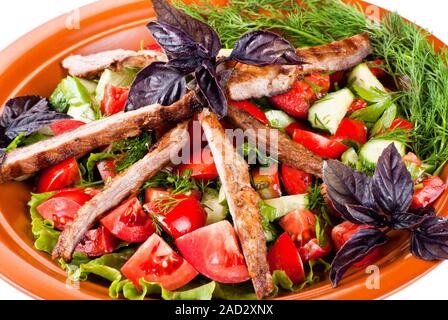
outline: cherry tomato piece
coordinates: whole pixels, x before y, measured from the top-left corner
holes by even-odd
[[[88,231],[85,235],[83,239],[76,248],[76,252],[77,251],[84,253],[90,257],[96,257],[101,256],[105,254],[113,252],[114,250],[118,248],[119,243],[118,239],[113,236],[107,229],[102,226],[99,227]]]
[[[56,165],[46,169],[41,173],[38,183],[37,188],[37,192],[40,193],[48,192],[52,191],[56,191],[75,184],[80,181],[80,175],[79,171],[78,164],[75,158],[70,158],[63,161]]]
[[[81,189],[71,188],[73,189],[68,189],[62,190],[49,198],[36,207],[37,211],[44,219],[53,221],[56,229],[63,230],[68,225],[72,223],[79,210],[86,202],[90,200],[93,196],[86,193]]]
[[[338,141],[351,140],[364,145],[367,141],[368,132],[367,128],[364,123],[356,120],[345,118],[341,122],[333,138]]]
[[[344,152],[348,150],[348,146],[347,146],[340,142],[332,139],[329,137],[315,133],[298,129],[295,129],[293,136],[293,140],[303,145],[307,149],[319,156],[324,158],[333,159],[339,159]]]
[[[331,241],[326,240],[325,246],[321,246],[316,238],[313,238],[307,243],[303,246],[299,248],[299,253],[303,262],[304,262],[321,259],[330,253],[332,249],[332,246]]]
[[[186,261],[169,246],[161,237],[156,234],[152,234],[138,249],[135,253],[126,263],[120,271],[140,289],[139,279],[144,278],[146,281],[158,283],[168,290],[175,290],[187,284],[197,276],[198,272]]]
[[[101,161],[97,163],[97,168],[103,181],[106,181],[107,179],[115,177],[118,173],[113,169],[116,167],[115,163],[115,159],[107,159]]]
[[[356,98],[349,108],[348,113],[352,113],[358,110],[359,110],[366,108],[368,105],[368,103],[364,100],[361,98]]]
[[[77,128],[85,124],[84,122],[77,120],[69,119],[65,119],[53,123],[53,124],[49,125],[49,127],[52,132],[55,136],[57,136],[67,131],[69,131]]]
[[[229,104],[238,108],[243,109],[246,111],[261,122],[265,124],[269,123],[268,119],[263,111],[257,106],[253,104],[248,101],[236,101],[232,100],[228,102],[230,103]]]
[[[298,209],[289,213],[280,219],[279,223],[285,232],[290,236],[293,241],[297,243],[299,247],[305,245],[309,241],[316,236],[315,233],[315,222],[316,222],[314,214],[309,210]]]
[[[304,281],[305,275],[303,264],[300,256],[293,242],[287,233],[283,233],[276,241],[269,251],[267,256],[270,268],[272,272],[276,270],[283,270],[288,276],[294,284],[298,284]]]
[[[441,178],[437,176],[432,176],[422,182],[422,187],[417,189],[414,194],[412,202],[411,207],[417,209],[421,208],[425,208],[435,202],[447,188],[447,186]]]
[[[411,130],[413,129],[413,125],[412,123],[400,118],[396,118],[392,123],[389,129],[390,132],[391,130],[399,128],[397,129]]]
[[[226,219],[222,221],[217,222],[196,230],[181,237],[176,240],[176,244],[183,257],[200,273],[213,280],[222,283],[238,283],[246,281],[250,278],[245,262],[244,258],[241,252],[235,232],[232,226]]]
[[[100,221],[114,236],[122,240],[130,242],[142,242],[155,232],[152,219],[143,211],[142,206],[137,198],[133,197],[126,201],[103,217]]]
[[[152,202],[145,204],[145,209],[153,218],[157,220],[167,233],[168,233],[176,239],[184,235],[202,227],[205,226],[207,215],[205,210],[197,199],[183,194],[179,194],[177,195],[171,195],[167,198],[159,198]]]
[[[129,93],[129,88],[116,87],[110,84],[106,84],[105,89],[104,95],[103,99],[101,103],[101,110],[104,115],[112,115],[124,111],[125,104]]]
[[[210,149],[206,147],[202,149],[200,153],[193,155],[189,164],[180,164],[177,168],[177,172],[182,175],[184,174],[186,170],[191,170],[191,178],[199,180],[212,180],[218,178],[218,173]]]
[[[290,167],[284,164],[282,164],[281,168],[281,172],[283,184],[287,193],[290,195],[304,194],[307,193],[313,182],[313,177],[311,174],[307,173],[302,170]]]

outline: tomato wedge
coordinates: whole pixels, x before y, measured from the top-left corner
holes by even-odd
[[[195,278],[198,274],[196,270],[170,247],[161,237],[156,234],[152,234],[139,248],[131,258],[126,263],[121,269],[122,273],[140,289],[139,279],[144,278],[146,281],[158,283],[167,290],[175,290],[185,285]]]
[[[129,88],[116,87],[110,84],[106,84],[104,94],[103,100],[101,102],[101,110],[104,115],[112,115],[120,112],[124,110],[125,105],[129,92]]]
[[[368,225],[357,225],[352,223],[348,221],[346,221],[338,225],[333,228],[331,235],[336,252],[339,251],[344,244],[355,234],[359,231],[363,229],[373,228]],[[376,248],[366,256],[366,257],[354,264],[355,267],[363,267],[371,263],[377,259],[381,254],[381,248]]]
[[[293,242],[287,233],[283,233],[276,241],[269,251],[267,256],[271,271],[272,272],[276,270],[283,270],[288,276],[294,284],[298,284],[304,281],[305,277],[305,273],[302,261],[300,256]]]
[[[422,187],[416,190],[414,194],[412,202],[411,207],[417,209],[421,208],[425,208],[435,202],[446,189],[447,187],[441,178],[437,176],[432,176],[422,182]]]
[[[313,182],[313,176],[310,174],[298,169],[290,167],[284,164],[282,164],[281,168],[281,172],[283,184],[287,193],[290,195],[304,194],[307,193]]]
[[[210,279],[223,283],[239,283],[250,279],[243,255],[240,250],[236,234],[231,224],[228,221],[224,220],[196,230],[181,237],[176,240],[176,244],[183,257],[199,272]]]
[[[154,42],[156,43],[149,44],[145,46],[144,45],[144,50],[151,50],[156,51],[163,52],[163,49],[158,43]]]
[[[285,128],[285,130],[292,138],[294,131],[294,130],[298,129],[305,130],[310,130],[310,127],[307,125],[297,121],[292,123]]]
[[[308,110],[310,106],[310,102],[314,94],[314,93],[310,85],[309,85],[304,81],[298,81],[293,83],[291,90],[289,92],[271,97],[269,100],[273,105],[279,108],[292,116],[302,119],[307,119],[308,115]]]
[[[413,125],[412,123],[400,118],[396,118],[392,123],[389,129],[390,132],[391,130],[399,128],[397,129],[411,130],[413,129]]]
[[[314,101],[319,99],[325,95],[329,91],[331,84],[331,80],[330,75],[318,74],[314,74],[304,78],[305,83],[306,83],[311,86],[314,94],[311,100],[311,103],[315,102]]]
[[[146,188],[145,191],[145,203],[153,202],[154,201],[158,199],[164,198],[168,198],[171,194],[169,191],[162,188]]]
[[[298,129],[295,129],[293,136],[293,140],[303,145],[307,149],[319,156],[325,158],[332,159],[336,159],[340,158],[343,153],[348,150],[348,147],[342,143],[338,141],[334,140],[329,137],[311,132]]]
[[[285,216],[280,219],[279,223],[286,233],[288,233],[292,240],[300,246],[304,245],[313,238],[315,237],[315,222],[316,222],[314,214],[308,210],[297,209],[289,213]]]
[[[358,110],[360,110],[366,108],[368,105],[366,101],[361,98],[356,98],[349,108],[348,113],[352,113]]]
[[[71,224],[80,208],[94,196],[86,193],[81,189],[70,189],[62,190],[46,200],[36,208],[38,212],[44,219],[53,221],[56,229],[63,230],[66,226]]]
[[[115,163],[115,159],[107,159],[101,161],[97,163],[97,168],[103,181],[106,181],[107,179],[115,177],[118,174],[113,170],[116,166]]]
[[[237,101],[231,100],[230,99],[229,104],[238,108],[243,109],[246,111],[261,122],[265,124],[269,123],[268,119],[263,111],[257,106],[253,104],[248,101]]]
[[[381,78],[386,76],[387,74],[383,67],[382,68],[384,61],[380,59],[377,59],[370,62],[371,65],[370,70],[377,78]],[[376,67],[377,66],[379,67]]]
[[[263,199],[271,199],[280,197],[282,195],[280,181],[277,164],[272,164],[269,168],[263,167],[257,167],[251,172],[255,189],[260,195]]]
[[[86,234],[83,239],[76,248],[76,251],[84,253],[91,257],[96,257],[101,256],[105,254],[113,252],[119,246],[119,241],[106,229],[102,225],[96,229],[89,230]]]
[[[75,158],[69,158],[54,166],[46,169],[41,173],[38,183],[37,188],[37,192],[41,193],[60,190],[61,189],[75,184],[80,181],[80,176],[79,171],[78,164]]]
[[[177,172],[182,175],[184,174],[186,170],[191,170],[191,178],[199,180],[212,180],[218,178],[218,173],[210,149],[206,147],[202,149],[200,153],[193,155],[189,164],[180,164],[177,168]]]
[[[351,140],[361,144],[366,144],[367,140],[368,133],[367,128],[364,123],[356,120],[345,118],[341,122],[333,138],[338,141]]]
[[[290,91],[289,92],[271,97],[269,100],[273,105],[281,109],[292,116],[302,119],[307,119],[308,115],[308,111],[310,104],[320,98],[326,93],[327,93],[330,87],[330,76],[328,75],[315,74],[310,76],[305,77],[304,80],[294,82]]]
[[[69,131],[77,128],[85,124],[84,122],[78,120],[66,119],[55,122],[49,126],[50,129],[55,136],[57,136],[67,131]]]
[[[303,262],[304,262],[321,259],[330,253],[332,249],[332,246],[331,241],[326,241],[326,242],[325,246],[321,246],[316,238],[313,238],[307,243],[303,246],[299,248],[299,253]]]
[[[100,220],[101,224],[105,226],[114,236],[122,240],[130,242],[142,242],[155,232],[152,219],[147,215],[145,214],[139,201],[136,197],[132,197],[113,210]]]
[[[205,210],[196,198],[182,194],[171,195],[167,198],[159,198],[149,203],[145,204],[145,209],[152,217],[158,221],[165,231],[176,239],[184,235],[202,227],[205,226],[207,215]]]

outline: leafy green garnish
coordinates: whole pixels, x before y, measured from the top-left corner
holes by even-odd
[[[278,232],[275,226],[270,222],[273,222],[276,218],[276,209],[273,207],[267,204],[263,201],[260,201],[258,205],[259,205],[261,218],[262,218],[262,224],[265,236],[267,242],[271,242],[275,240],[278,236]]]
[[[142,300],[149,295],[160,295],[165,300],[211,300],[211,299],[216,288],[216,283],[212,281],[208,283],[194,288],[176,291],[171,291],[167,290],[157,283],[151,283],[146,281],[142,278],[139,282],[141,289],[137,288],[130,280],[116,280],[110,285],[109,292],[110,297],[117,299],[121,292],[126,299],[135,300]]]
[[[108,151],[117,155],[115,158],[115,165],[116,163],[115,171],[120,172],[126,169],[145,156],[149,150],[151,145],[153,142],[153,134],[146,132],[135,138],[130,138],[113,143],[111,147]]]
[[[172,189],[171,194],[175,195],[178,194],[183,194],[189,191],[194,190],[205,190],[206,185],[195,180],[191,178],[192,170],[185,170],[182,174],[171,172],[167,170],[159,172],[153,177],[149,180],[143,185],[142,189],[157,187],[168,188]]]
[[[96,259],[91,260],[84,254],[77,252],[75,252],[77,259],[72,260],[71,264],[67,264],[62,260],[60,261],[61,267],[68,272],[68,277],[73,281],[85,281],[91,273],[113,282],[121,279],[121,274],[120,269],[124,264],[133,254],[134,250],[127,248],[120,252],[114,253],[106,254]]]
[[[243,143],[238,149],[239,154],[240,154],[245,158],[247,159],[247,163],[252,164],[258,163],[260,165],[264,167],[268,167],[272,165],[273,164],[278,163],[278,161],[268,156],[263,152],[261,151],[256,147],[251,144],[247,143]]]
[[[35,238],[35,242],[34,245],[36,249],[46,252],[51,254],[59,238],[60,232],[54,229],[53,221],[48,220],[44,220],[37,211],[37,207],[46,200],[55,194],[55,192],[48,192],[39,194],[31,193],[32,197],[28,203],[30,210],[32,230],[31,230]]]

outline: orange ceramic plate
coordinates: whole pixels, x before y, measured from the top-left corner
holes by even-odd
[[[49,96],[64,75],[59,62],[71,53],[87,54],[115,48],[138,49],[141,39],[150,44],[152,41],[144,25],[155,15],[148,0],[123,0],[121,1],[101,1],[82,8],[71,16],[62,16],[51,21],[29,33],[0,53],[0,105],[4,105],[8,98],[24,94],[35,94]],[[5,280],[34,298],[47,299],[109,299],[106,285],[89,281],[81,283],[79,291],[66,283],[66,275],[47,255],[34,249],[28,210],[26,204],[29,198],[29,190],[24,183],[7,183],[0,186],[0,273]],[[372,299],[383,298],[403,288],[433,269],[438,263],[427,262],[414,258],[409,252],[406,238],[401,234],[392,234],[393,239],[385,250],[385,255],[378,263],[381,273],[380,290],[370,290],[366,288],[365,283],[367,275],[361,271],[347,275],[338,288],[333,290],[328,280],[295,294],[284,296],[283,299]],[[438,202],[436,207],[439,213],[448,211],[448,191]],[[432,38],[437,47],[445,46],[439,40]],[[75,18],[80,17],[79,30]],[[444,179],[448,174],[448,170],[444,171]],[[366,3],[359,1],[365,8]]]

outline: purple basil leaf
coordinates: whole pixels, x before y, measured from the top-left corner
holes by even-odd
[[[20,134],[28,135],[58,120],[72,118],[66,114],[55,112],[50,109],[49,101],[45,98],[38,96],[23,96],[11,99],[7,102],[4,109],[5,109],[0,119],[0,125],[3,129],[4,137],[1,139],[6,141],[5,137],[12,140]]]
[[[135,110],[145,106],[157,103],[164,105],[170,105],[180,99],[186,92],[186,81],[184,76],[180,71],[161,62],[157,62],[151,64],[143,69],[139,72],[130,89],[125,109],[126,111]]]
[[[288,41],[276,34],[271,32],[260,30],[249,32],[239,38],[232,51],[230,58],[239,62],[252,65],[263,66],[276,64],[285,65],[296,65],[304,63],[302,59],[296,55],[295,49]]]
[[[219,83],[219,80],[216,74],[215,69],[209,60],[204,60],[201,67],[195,72],[195,76],[200,92],[205,100],[206,100],[210,108],[220,117],[224,117],[227,113],[227,101],[225,97],[224,93]]]
[[[410,213],[393,213],[392,216],[391,227],[396,230],[411,229],[420,224],[425,218],[424,216],[421,216]]]
[[[411,176],[394,144],[391,141],[391,145],[384,150],[378,162],[373,179],[373,193],[376,200],[380,207],[387,213],[392,214],[395,212],[406,212],[410,206],[414,192],[414,184]]]
[[[150,22],[147,26],[152,35],[159,44],[165,51],[167,55],[170,59],[181,58],[186,58],[190,59],[199,55],[205,56],[205,52],[201,52],[200,47],[193,38],[182,30],[176,27],[160,22]]]
[[[157,18],[158,22],[164,23],[182,30],[202,46],[204,52],[206,52],[208,57],[211,58],[216,56],[221,48],[221,43],[219,37],[215,31],[207,24],[192,17],[170,5],[166,0],[152,0],[153,6],[157,14]]]
[[[359,225],[358,220],[354,219],[346,207],[348,205],[359,205],[370,208],[374,210],[378,210],[371,188],[371,178],[364,174],[356,171],[338,161],[333,160],[329,160],[324,163],[323,174],[323,180],[327,187],[327,193],[335,208],[342,214],[345,219]]]
[[[356,220],[358,224],[366,224],[375,227],[381,228],[387,226],[387,221],[385,217],[378,213],[379,212],[370,208],[359,205],[345,205],[352,219]]]
[[[0,148],[0,165],[3,161],[4,157],[6,153],[6,152],[5,148]]]
[[[330,280],[335,288],[338,284],[347,270],[355,263],[360,261],[376,248],[385,244],[389,240],[381,230],[371,228],[369,229],[363,229],[354,234],[342,247],[337,253],[332,263],[330,273]]]
[[[434,207],[430,206],[426,206],[428,207],[420,208],[410,208],[409,212],[419,216],[436,216],[437,214],[437,213]]]
[[[185,74],[187,74],[191,73],[201,66],[203,59],[202,57],[196,56],[188,56],[184,57],[181,57],[172,59],[166,64],[169,66],[173,67],[178,70]]]
[[[437,260],[444,260],[448,259],[448,219],[439,217],[427,217],[420,225],[417,229],[412,232],[411,243],[411,250],[412,254],[421,259],[430,261]]]

